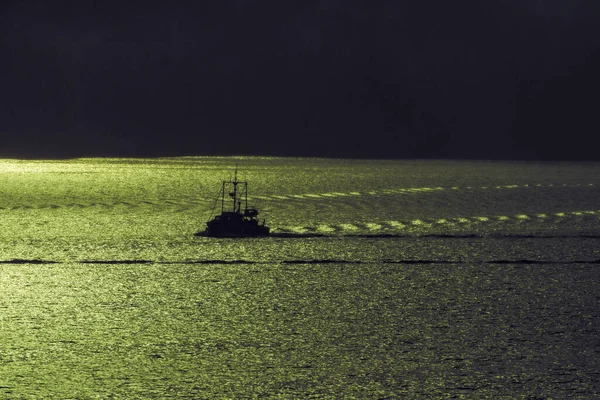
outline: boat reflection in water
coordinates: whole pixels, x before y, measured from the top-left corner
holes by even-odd
[[[270,232],[270,228],[265,225],[265,220],[259,222],[258,217],[259,211],[254,207],[248,207],[248,183],[245,181],[237,181],[237,166],[233,180],[223,181],[220,194],[221,200],[221,214],[215,216],[206,223],[206,229],[195,234],[197,236],[222,237],[252,237],[267,236]],[[229,192],[230,200],[226,200],[225,192]],[[226,211],[226,207],[229,207],[229,201],[231,205],[230,211]],[[245,205],[242,210],[242,203]],[[211,217],[214,213],[214,208]]]

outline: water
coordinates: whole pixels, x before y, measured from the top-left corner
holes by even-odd
[[[58,398],[403,398],[536,398],[595,398],[599,395],[600,253],[600,165],[432,161],[361,161],[310,159],[190,157],[165,159],[85,159],[62,161],[0,161],[0,333],[0,397],[19,399]],[[227,179],[237,163],[250,184],[250,202],[258,206],[274,232],[271,237],[239,240],[193,237],[209,216],[222,179]]]

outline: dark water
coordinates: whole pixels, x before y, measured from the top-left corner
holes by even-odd
[[[424,161],[366,161],[254,158],[177,158],[148,160],[94,159],[53,162],[0,161],[0,398],[340,398],[597,398],[599,388],[600,164],[548,164]],[[193,237],[209,215],[221,182],[237,163],[250,182],[251,201],[261,209],[273,229],[273,237],[238,240]]]

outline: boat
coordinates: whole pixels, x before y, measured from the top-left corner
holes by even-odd
[[[237,176],[237,166],[236,168],[233,180],[223,181],[220,189],[221,214],[213,217],[217,201],[206,224],[206,229],[195,234],[197,236],[220,237],[258,237],[270,235],[270,227],[265,225],[265,220],[259,221],[258,217],[259,211],[254,206],[248,206],[248,185],[247,181],[238,181]],[[229,199],[225,199],[228,192]]]

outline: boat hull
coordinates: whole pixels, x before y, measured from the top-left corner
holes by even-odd
[[[228,238],[244,238],[261,237],[265,237],[269,236],[269,233],[257,233],[251,234],[245,233],[239,234],[228,232],[224,232],[220,233],[208,232],[207,230],[195,233],[195,236],[202,237]]]
[[[211,221],[207,222],[206,230],[203,232],[203,236],[214,237],[257,237],[269,235],[270,231],[269,227],[263,224],[259,224],[256,219],[247,219],[238,214],[224,214]]]
[[[207,228],[206,230],[195,233],[196,236],[209,237],[235,238],[250,237],[262,237],[270,235],[270,228],[265,226],[260,226],[250,230],[239,230],[235,231],[231,230],[224,230],[212,228],[212,229]]]

